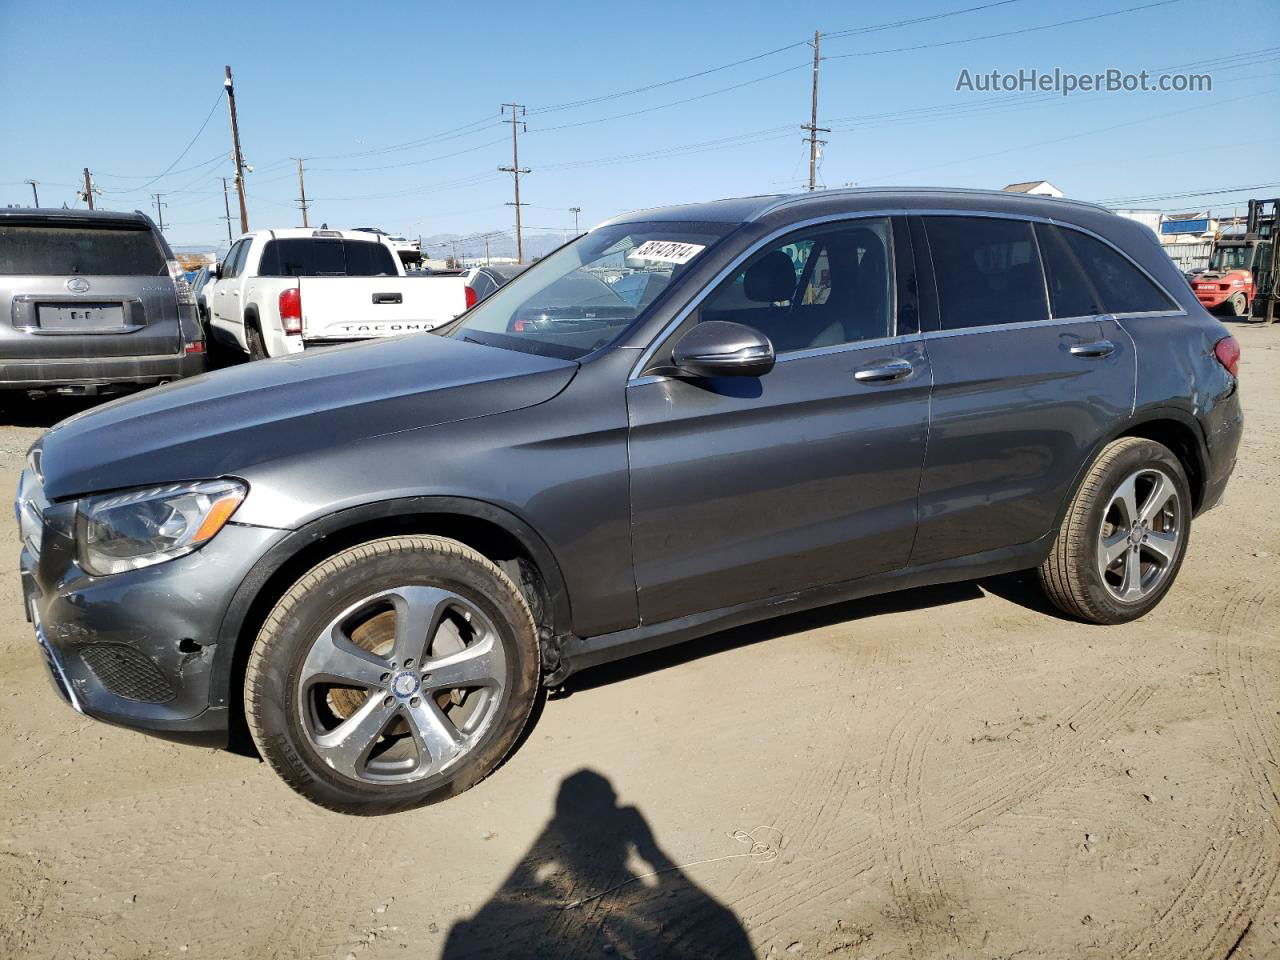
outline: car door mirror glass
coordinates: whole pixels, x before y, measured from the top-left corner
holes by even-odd
[[[757,377],[768,373],[775,365],[775,353],[771,341],[763,334],[751,327],[727,321],[705,321],[697,324],[679,339],[673,350],[673,363],[677,373],[694,377],[743,376]]]

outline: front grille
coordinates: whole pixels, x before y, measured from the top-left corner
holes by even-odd
[[[97,643],[83,646],[79,652],[86,666],[109,692],[122,698],[149,703],[163,703],[174,699],[176,692],[152,660],[132,647],[120,644]]]

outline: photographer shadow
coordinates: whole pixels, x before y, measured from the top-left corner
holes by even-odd
[[[745,960],[754,956],[747,936],[736,916],[699,887],[659,847],[645,818],[634,806],[620,806],[610,781],[592,770],[581,770],[562,781],[554,816],[493,897],[470,918],[459,922],[451,929],[443,953],[444,960],[491,957],[553,958],[614,956],[622,958],[715,958]]]

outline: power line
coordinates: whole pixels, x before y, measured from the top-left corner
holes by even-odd
[[[143,191],[170,173],[185,156],[203,133],[217,108],[221,100],[221,93],[219,93],[204,120],[195,134],[175,160],[160,174],[156,175],[145,183],[129,192]],[[134,177],[117,177],[117,179],[131,179]]]
[[[1132,203],[1151,202],[1160,200],[1191,199],[1210,196],[1266,190],[1280,187],[1280,183],[1265,183],[1207,190],[1193,192],[1188,192],[1104,199],[1095,202],[1108,206],[1121,206]]]
[[[1125,14],[1180,3],[1184,0],[1157,0],[1153,2],[1099,14],[1065,20],[1036,26],[966,38],[935,42],[904,47],[832,55],[827,59],[842,59],[908,52],[963,44],[998,38],[1014,36],[1113,17]]]

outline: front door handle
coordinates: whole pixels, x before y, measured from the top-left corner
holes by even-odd
[[[1106,339],[1093,342],[1076,344],[1070,347],[1070,353],[1074,356],[1090,359],[1107,357],[1115,351],[1115,345]]]
[[[853,375],[857,381],[865,383],[885,383],[899,381],[910,376],[914,369],[910,361],[897,359],[858,369]]]

